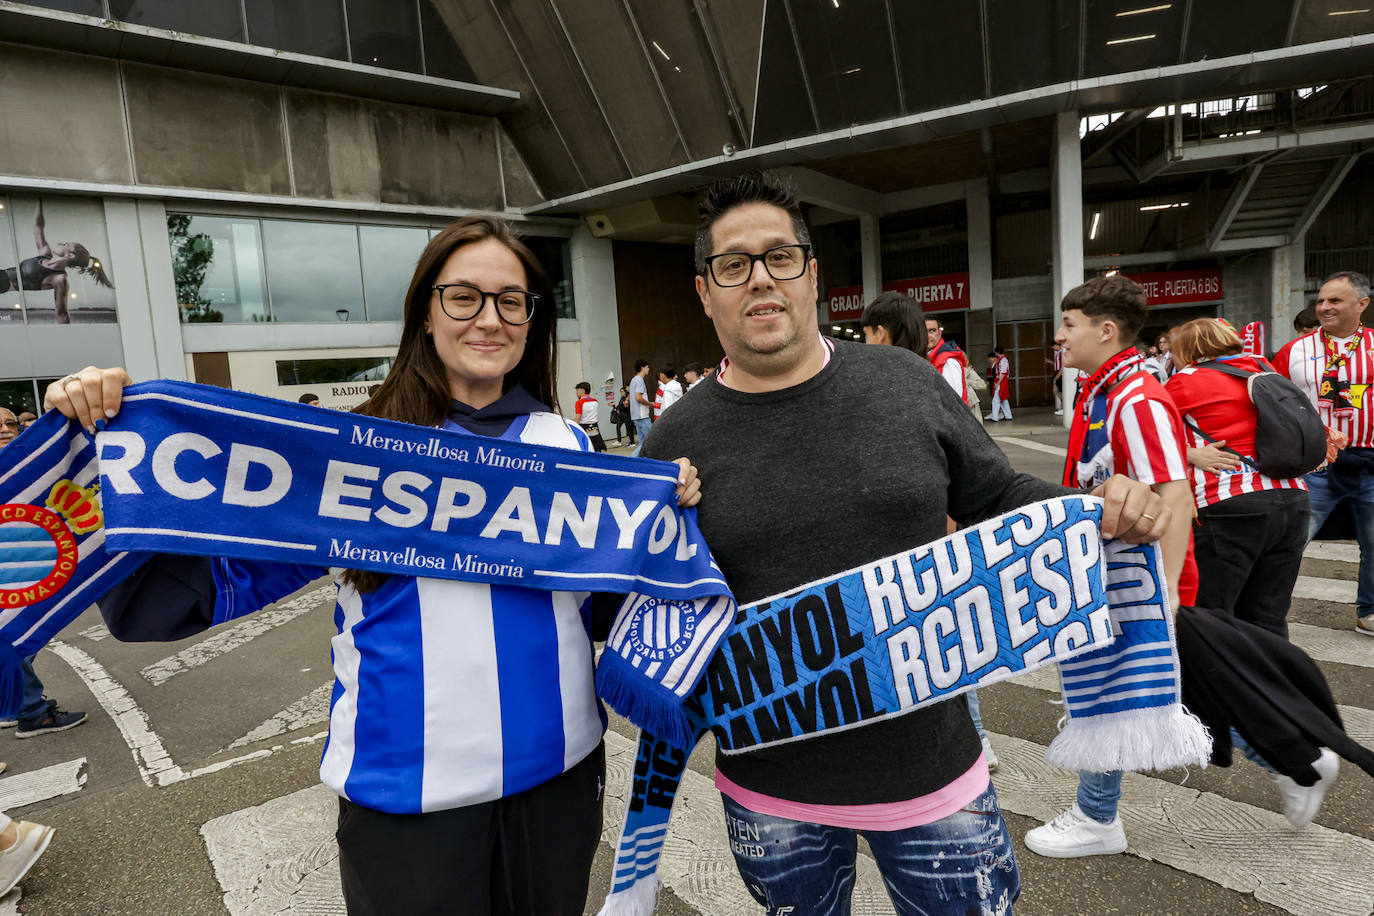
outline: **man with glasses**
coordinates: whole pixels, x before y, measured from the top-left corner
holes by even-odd
[[[0,447],[7,445],[21,432],[20,424],[15,414],[7,408],[0,407]]]
[[[704,196],[696,241],[697,292],[727,354],[717,374],[654,426],[642,447],[646,457],[690,457],[712,490],[698,507],[700,527],[741,606],[941,538],[946,534],[946,515],[969,525],[1030,502],[1066,493],[1065,488],[1016,473],[937,371],[914,353],[895,347],[868,347],[822,337],[817,322],[817,266],[800,208],[787,190],[761,177],[747,176],[718,183]],[[1019,894],[1020,881],[1010,840],[964,698],[959,697],[857,728],[727,756],[717,754],[717,778],[732,835],[750,839],[732,844],[738,868],[752,895],[772,913],[848,913],[858,833],[865,835],[896,908],[902,913],[1006,911]],[[1106,485],[1105,530],[1137,541],[1156,536],[1169,513],[1145,486],[1116,477]]]

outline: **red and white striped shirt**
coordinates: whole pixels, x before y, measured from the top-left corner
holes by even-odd
[[[1374,448],[1374,380],[1374,329],[1361,327],[1355,336],[1344,338],[1328,338],[1321,329],[1299,338],[1282,347],[1273,361],[1276,370],[1294,382],[1312,400],[1324,425],[1347,434],[1353,448]],[[1326,373],[1328,346],[1335,352],[1346,357],[1336,376],[1339,389],[1336,393],[1348,407],[1333,406],[1332,399],[1322,397],[1323,377]]]
[[[1227,448],[1250,458],[1254,458],[1257,412],[1249,397],[1246,381],[1195,364],[1181,370],[1169,379],[1165,388],[1184,418],[1215,439],[1225,440]],[[1301,478],[1272,478],[1243,463],[1239,470],[1215,473],[1189,466],[1197,508],[1208,507],[1234,496],[1263,490],[1286,489],[1307,489]],[[1246,355],[1227,359],[1229,365],[1251,372],[1269,370],[1269,364],[1261,358]],[[1187,428],[1189,446],[1199,448],[1210,444],[1204,436]]]

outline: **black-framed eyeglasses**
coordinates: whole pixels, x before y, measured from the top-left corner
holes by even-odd
[[[11,420],[0,420],[0,428],[8,428],[19,429],[20,425],[17,421]]]
[[[438,293],[441,307],[447,316],[455,320],[469,320],[474,318],[483,310],[488,296],[494,301],[498,317],[507,324],[522,325],[530,321],[541,298],[538,294],[520,289],[508,289],[494,292],[486,291],[467,284],[436,284],[432,288]]]
[[[759,254],[744,252],[728,252],[712,255],[706,258],[707,270],[718,286],[726,288],[744,285],[752,275],[755,263],[762,261],[768,274],[776,281],[794,280],[804,273],[811,254],[811,246],[807,244],[790,244],[771,248]]]

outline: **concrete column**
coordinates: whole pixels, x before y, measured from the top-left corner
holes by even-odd
[[[1271,308],[1268,317],[1269,350],[1276,350],[1294,337],[1292,321],[1306,304],[1305,277],[1305,240],[1300,238],[1292,244],[1271,250],[1270,291]]]
[[[1056,114],[1052,180],[1052,215],[1053,327],[1057,328],[1061,319],[1060,303],[1067,292],[1082,283],[1084,278],[1082,168],[1079,132],[1079,114],[1075,110]],[[1067,408],[1072,405],[1076,390],[1076,371],[1065,368],[1063,375],[1063,396],[1066,407],[1063,418],[1065,428],[1071,425],[1073,411]]]
[[[616,293],[612,243],[610,239],[597,238],[580,222],[570,240],[573,290],[580,329],[580,348],[585,379],[593,386],[593,397],[604,399],[604,386],[607,376],[614,377],[616,386],[624,384],[618,323],[618,305]],[[569,392],[559,391],[560,397],[570,397]]]
[[[869,214],[859,216],[860,227],[861,261],[863,293],[863,301],[865,305],[873,300],[882,290],[880,238],[878,216]]]
[[[187,380],[185,349],[176,294],[166,217],[166,208],[160,200],[140,200],[137,204],[138,227],[147,292],[151,335],[159,378]]]
[[[993,308],[993,267],[992,228],[988,184],[986,178],[965,182],[966,194],[967,240],[970,283],[970,309],[975,310]]]

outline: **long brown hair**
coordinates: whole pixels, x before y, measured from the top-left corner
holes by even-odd
[[[493,238],[513,251],[525,269],[529,290],[539,295],[521,359],[505,377],[503,392],[519,385],[542,403],[558,412],[555,389],[556,367],[556,315],[547,277],[536,256],[515,234],[505,220],[490,216],[469,216],[448,226],[432,238],[419,257],[405,298],[402,335],[395,360],[385,380],[369,399],[354,409],[356,413],[426,426],[439,426],[449,414],[452,397],[445,368],[425,327],[438,274],[447,259],[462,246]],[[361,593],[374,591],[386,579],[386,574],[359,570],[345,570],[341,579]]]

